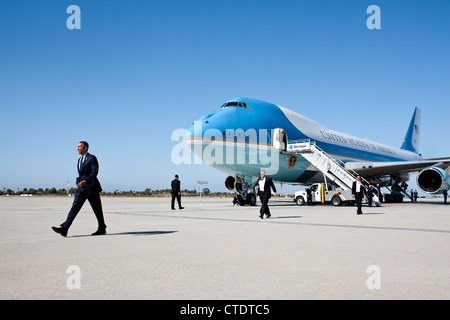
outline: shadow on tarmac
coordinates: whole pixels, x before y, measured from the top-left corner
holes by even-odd
[[[127,235],[142,236],[155,235],[168,234],[178,232],[176,231],[131,231],[127,232],[111,233],[107,233],[103,236],[110,236],[123,235]],[[73,235],[75,236],[70,236],[70,238],[85,237],[90,237],[93,235]]]

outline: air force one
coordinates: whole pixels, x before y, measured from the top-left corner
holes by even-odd
[[[378,183],[392,192],[386,195],[386,200],[392,202],[401,202],[403,198],[402,193],[407,194],[407,183],[411,175],[417,173],[417,183],[420,189],[428,194],[439,194],[450,185],[449,169],[450,165],[450,158],[423,159],[419,151],[421,109],[415,108],[407,133],[400,148],[396,148],[329,129],[302,115],[275,104],[247,98],[236,98],[228,101],[214,112],[203,116],[190,127],[185,136],[185,140],[196,155],[206,163],[229,175],[224,182],[228,190],[235,189],[246,203],[255,204],[256,198],[252,190],[252,186],[259,175],[260,170],[265,169],[267,175],[271,176],[274,182],[296,185],[306,185],[314,183],[326,183],[338,187],[339,185],[326,174],[327,169],[319,169],[320,165],[301,153],[289,152],[296,142],[307,142],[315,146],[330,158],[339,162],[341,167],[350,172],[361,175],[366,181],[372,184]]]

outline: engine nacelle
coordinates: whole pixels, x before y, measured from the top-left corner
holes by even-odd
[[[417,183],[420,189],[426,193],[431,194],[440,194],[446,186],[448,190],[450,186],[450,176],[448,172],[440,168],[436,167],[429,167],[422,170],[417,176]]]
[[[228,190],[234,190],[235,186],[235,181],[236,181],[234,177],[232,176],[228,176],[225,181],[225,185]]]
[[[240,177],[236,177],[236,178],[232,176],[228,176],[225,181],[225,185],[228,190],[236,190],[237,193],[240,194],[243,192],[243,179]]]

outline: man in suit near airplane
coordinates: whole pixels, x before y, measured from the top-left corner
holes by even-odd
[[[358,174],[357,179],[357,181],[353,182],[352,187],[352,197],[356,199],[355,200],[357,205],[357,214],[363,214],[361,207],[362,205],[362,200],[365,194],[365,187],[361,180],[361,178]]]
[[[257,192],[260,198],[262,204],[260,210],[260,214],[259,216],[262,220],[265,213],[268,219],[269,218],[271,217],[270,211],[268,205],[269,200],[271,196],[271,187],[275,196],[276,194],[276,189],[272,179],[271,178],[266,176],[264,171],[263,169],[260,173],[260,177],[257,181],[255,185],[255,188],[260,191]]]
[[[51,227],[55,232],[60,234],[65,237],[67,236],[68,230],[82,207],[86,200],[88,200],[93,210],[98,222],[98,230],[91,235],[105,235],[107,227],[104,220],[100,195],[102,189],[97,177],[99,166],[97,158],[93,155],[88,153],[89,144],[85,141],[80,141],[77,146],[77,150],[81,157],[79,158],[77,167],[78,171],[78,176],[76,180],[77,188],[71,210],[69,212],[66,221],[59,227]]]
[[[384,202],[383,201],[383,196],[381,192],[381,188],[379,183],[378,182],[376,187],[377,193],[377,195],[379,199],[380,203]]]
[[[177,199],[178,205],[180,210],[185,208],[181,206],[181,194],[179,176],[177,175],[175,175],[175,179],[171,181],[171,192],[172,196],[171,203],[171,209],[174,210],[175,210],[175,199]]]
[[[314,205],[312,201],[312,194],[311,185],[310,185],[306,188],[307,198],[307,204],[310,205]]]

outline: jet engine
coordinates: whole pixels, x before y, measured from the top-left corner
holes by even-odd
[[[225,181],[225,185],[228,190],[234,190],[235,186],[235,178],[232,176],[228,176]]]
[[[438,167],[429,167],[422,170],[417,176],[417,183],[420,188],[426,193],[431,194],[440,194],[446,186],[448,190],[450,186],[450,176],[448,172]]]
[[[243,187],[242,179],[239,177],[228,176],[225,181],[225,185],[228,190],[233,190],[235,189],[237,193],[241,194],[243,190],[242,185]]]

